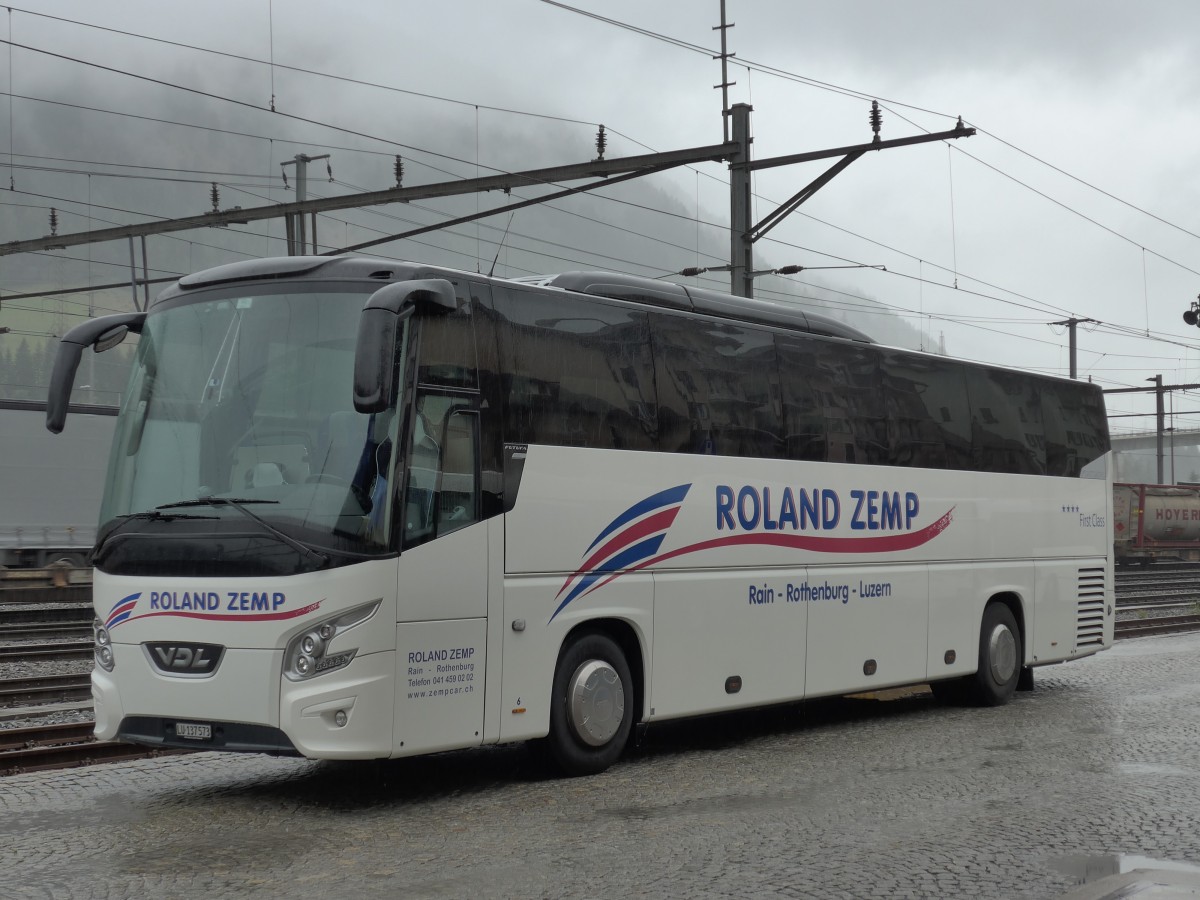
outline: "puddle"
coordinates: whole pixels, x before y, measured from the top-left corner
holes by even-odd
[[[1139,869],[1156,869],[1186,872],[1200,874],[1200,864],[1167,860],[1161,860],[1136,855],[1115,854],[1095,856],[1073,855],[1050,860],[1049,865],[1057,871],[1076,878],[1080,884],[1091,882],[1113,875],[1127,873]]]

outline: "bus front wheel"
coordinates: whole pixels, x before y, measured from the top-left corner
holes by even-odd
[[[549,732],[546,749],[552,762],[565,774],[575,776],[601,772],[616,762],[627,744],[632,724],[633,686],[629,667],[623,653],[616,643],[606,636],[595,633],[582,635],[565,648],[560,657],[554,678]]]
[[[992,706],[1004,705],[1011,698],[1016,689],[1021,672],[1023,661],[1021,636],[1012,611],[1003,603],[992,603],[985,610],[982,622],[979,645],[979,667],[974,677],[973,694],[979,705]]]

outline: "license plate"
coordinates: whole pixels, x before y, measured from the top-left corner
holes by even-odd
[[[175,726],[175,733],[178,738],[194,740],[210,740],[212,736],[211,726],[208,724],[178,722]]]

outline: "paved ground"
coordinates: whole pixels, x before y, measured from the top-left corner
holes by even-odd
[[[521,746],[381,764],[326,764],[212,753],[0,779],[0,897],[535,897],[705,896],[1055,898],[1080,883],[1080,873],[1105,874],[1126,857],[1200,864],[1200,635],[1132,640],[1099,657],[1038,673],[1038,689],[997,710],[941,708],[926,696],[885,703],[847,700],[659,728],[634,755],[601,777],[546,780]]]

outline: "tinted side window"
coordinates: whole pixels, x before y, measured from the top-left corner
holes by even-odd
[[[434,314],[422,317],[422,323],[417,378],[419,383],[473,389],[478,388],[477,364],[470,304],[464,304],[452,313],[442,315]]]
[[[854,440],[855,456],[854,462],[869,464],[887,464],[891,458],[885,399],[882,388],[881,353],[877,350],[851,345],[828,342],[830,364],[840,367],[841,379],[835,385],[834,397],[844,414]]]
[[[822,461],[827,459],[830,423],[826,419],[827,399],[830,395],[831,374],[818,367],[819,342],[803,338],[779,336],[777,342],[780,372],[784,451],[784,457],[795,460]]]
[[[972,438],[974,466],[977,470],[1025,474],[1044,474],[1046,457],[1039,384],[1036,380],[1018,373],[985,370],[969,367],[965,370],[972,417]]]
[[[787,336],[779,338],[780,375],[789,458],[863,464],[887,464],[892,457],[880,366],[881,353],[877,350],[838,341]]]
[[[654,380],[647,314],[565,295],[561,297],[517,289],[493,291],[501,363],[505,441],[617,449],[654,449],[656,420]]]
[[[779,432],[777,401],[778,394],[774,340],[772,333],[729,324],[655,314],[652,318],[656,356],[656,375],[660,415],[660,449],[664,451],[717,455],[778,458],[782,455],[782,437]]]
[[[880,351],[834,340],[790,338],[785,340],[792,345],[785,355],[781,352],[781,377],[784,382],[785,403],[790,399],[794,417],[798,414],[814,420],[818,415],[823,423],[826,444],[824,457],[827,461],[860,464],[886,464],[890,458],[889,440],[880,369]],[[810,446],[810,455],[802,458],[821,459]],[[804,398],[805,391],[811,399]]]
[[[1085,466],[1105,453],[1109,448],[1107,421],[1100,392],[1092,388],[1055,382],[1044,382],[1041,391],[1041,403],[1046,442],[1046,472],[1050,475],[1078,477]]]
[[[885,350],[882,363],[885,402],[887,407],[891,462],[895,465],[937,468],[968,469],[972,467],[970,410],[961,366],[933,357],[908,355]]]

